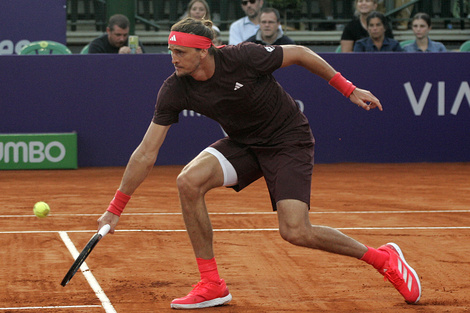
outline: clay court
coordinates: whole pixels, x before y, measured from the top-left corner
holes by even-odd
[[[470,312],[470,258],[470,163],[415,163],[411,164],[319,164],[314,167],[310,218],[312,223],[334,227],[370,246],[377,247],[389,241],[399,244],[408,262],[420,275],[423,293],[418,305],[407,305],[395,289],[370,266],[357,260],[293,246],[282,240],[277,232],[277,215],[272,212],[264,180],[260,180],[238,194],[229,189],[221,188],[209,192],[207,203],[213,224],[216,257],[221,275],[226,281],[234,298],[228,305],[204,310],[210,312]],[[185,295],[199,278],[193,254],[180,212],[175,180],[182,166],[157,166],[133,197],[121,219],[116,234],[105,236],[86,261],[89,269],[83,274],[80,270],[65,288],[59,284],[74,260],[66,245],[67,240],[80,251],[96,230],[96,220],[106,208],[119,184],[124,168],[120,167],[59,170],[0,171],[0,242],[2,249],[0,260],[0,312],[39,312],[43,313],[94,312],[175,312],[169,308],[171,299]],[[32,214],[32,207],[36,201],[48,201],[52,211],[48,218],[39,219]]]

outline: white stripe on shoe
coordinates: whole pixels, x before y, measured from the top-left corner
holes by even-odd
[[[408,278],[408,282],[407,287],[411,292],[413,280],[413,276],[416,277],[416,282],[418,286],[419,290],[419,294],[418,298],[412,303],[416,303],[420,300],[421,294],[421,286],[419,278],[416,272],[406,261],[404,257],[403,253],[398,245],[394,243],[387,243],[387,245],[391,245],[396,250],[400,257],[398,260],[398,266],[400,270],[400,273],[402,273],[402,268],[409,269],[411,273],[407,276]],[[403,276],[403,277],[406,283],[407,280],[405,276]],[[401,264],[401,259],[405,265],[404,267],[402,263]]]

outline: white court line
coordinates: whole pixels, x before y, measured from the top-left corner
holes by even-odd
[[[344,215],[349,214],[418,214],[441,213],[470,213],[470,210],[431,210],[393,211],[324,211],[316,212],[311,210],[308,214],[340,214]],[[277,212],[212,212],[214,213],[209,213],[209,215],[273,215]],[[161,216],[182,215],[182,212],[163,212],[157,213],[148,212],[144,213],[125,213],[126,216]],[[54,213],[49,216],[101,216],[103,213],[84,213],[80,214],[68,213],[60,214],[62,213]],[[26,215],[0,215],[0,218],[14,218],[37,217],[33,214]]]
[[[470,229],[470,226],[463,226],[461,227],[348,227],[344,228],[338,227],[334,227],[335,229],[340,230],[436,230],[459,229]],[[248,232],[253,231],[251,232],[260,231],[278,231],[278,228],[259,228],[257,229],[213,229],[214,232]],[[135,230],[116,230],[116,232],[185,232],[185,229],[175,230],[157,230],[145,229],[141,230],[137,229]]]
[[[88,265],[84,262],[80,267],[80,269],[87,280],[89,284],[101,302],[103,307],[107,313],[117,313],[110,301],[89,269]],[[80,254],[71,240],[67,233],[67,232],[60,231],[59,233],[61,238],[64,242],[69,251],[72,255],[75,260]]]
[[[334,227],[335,229],[342,230],[463,230],[470,229],[470,226],[442,226],[416,227],[412,226],[410,227]],[[96,229],[94,230],[80,230],[58,231],[0,231],[0,234],[25,234],[64,233],[96,233]],[[116,232],[160,232],[165,233],[182,232],[186,232],[186,229],[167,229],[169,230],[161,229],[117,229]],[[213,229],[214,232],[250,232],[273,231],[278,231],[278,228],[252,228],[250,229]]]
[[[69,237],[67,233],[95,233],[96,229],[93,230],[83,230],[57,231],[6,231],[0,232],[0,234],[54,233],[59,233],[62,239],[75,260],[78,257],[79,253]],[[116,311],[90,271],[85,261],[80,268],[84,275],[97,296],[103,304],[103,308],[109,313],[115,313]],[[428,210],[426,211],[363,211],[335,212],[310,212],[310,214],[399,214],[422,213],[469,213],[470,210]],[[465,230],[470,229],[470,226],[452,227],[444,227],[357,227],[335,228],[339,230],[451,230],[460,229]],[[37,307],[0,308],[0,311],[9,310],[27,310],[36,309],[71,308],[102,307],[98,305],[91,306],[59,306]],[[278,228],[260,228],[258,229],[214,229],[214,232],[251,232],[274,231],[278,231]],[[134,229],[120,230],[119,229],[115,232],[186,232],[186,229],[160,230]],[[274,212],[231,212],[227,213],[209,213],[213,215],[252,215],[277,214]],[[181,213],[126,213],[126,215],[181,215]],[[102,214],[53,214],[60,216],[97,216]],[[0,215],[0,217],[36,217],[33,215]]]
[[[99,305],[77,305],[75,306],[56,306],[28,307],[16,307],[4,308],[0,308],[0,311],[5,310],[27,310],[46,309],[64,309],[87,308],[101,308],[101,306]]]

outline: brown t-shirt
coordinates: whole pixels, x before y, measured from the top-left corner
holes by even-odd
[[[271,73],[281,66],[283,58],[283,51],[281,46],[265,46],[244,42],[234,46],[226,46],[220,49],[215,55],[215,73],[211,78],[205,81],[196,81],[190,76],[179,77],[174,73],[164,82],[158,94],[153,122],[160,125],[169,125],[178,122],[179,113],[183,110],[192,110],[216,121],[221,125],[230,138],[240,143],[250,145],[272,145],[281,144],[287,141],[309,141],[313,140],[307,119],[299,109],[295,102],[276,81]]]

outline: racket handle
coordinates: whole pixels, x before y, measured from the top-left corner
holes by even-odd
[[[100,234],[102,238],[103,237],[109,232],[110,228],[111,228],[109,224],[105,224],[98,232],[99,236]]]

